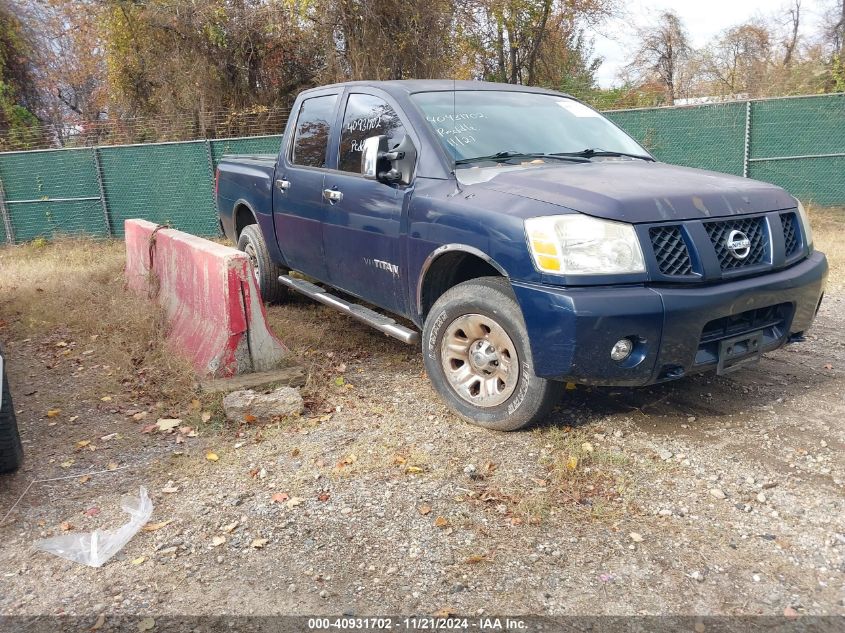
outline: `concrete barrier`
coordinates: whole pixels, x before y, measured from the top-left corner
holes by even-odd
[[[176,230],[164,228],[144,220],[133,219],[125,221],[126,279],[129,288],[158,302],[165,311],[169,327],[167,336],[178,352],[189,358],[200,376],[219,378],[274,369],[280,365],[289,352],[268,328],[264,308],[248,256],[238,250]]]

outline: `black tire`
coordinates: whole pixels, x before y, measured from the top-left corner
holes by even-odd
[[[23,460],[23,450],[19,435],[14,407],[5,373],[5,362],[2,379],[2,404],[0,404],[0,474],[9,473],[18,469]]]
[[[435,303],[425,321],[422,340],[423,353],[426,370],[436,390],[450,408],[467,422],[489,429],[500,431],[513,431],[543,418],[559,399],[562,392],[562,383],[537,377],[534,372],[528,337],[522,314],[507,280],[500,277],[484,277],[462,283],[445,292]],[[509,392],[504,379],[494,378],[503,387],[495,398],[507,398],[500,403],[483,406],[472,402],[470,398],[486,398],[480,393],[474,396],[470,387],[465,395],[460,395],[447,374],[451,370],[456,376],[463,362],[444,354],[444,336],[469,341],[475,337],[464,333],[460,326],[467,319],[477,319],[479,315],[486,335],[467,346],[484,345],[486,337],[495,334],[488,329],[489,324],[501,335],[500,327],[507,336],[505,345],[500,347],[493,364],[488,367],[495,371],[503,359],[510,366],[516,365],[519,371],[516,377],[509,380]],[[469,377],[466,384],[478,379],[478,390],[482,381],[472,367],[467,366],[476,377]],[[518,359],[513,359],[507,349],[513,349]],[[469,354],[466,362],[473,363],[475,357]],[[492,345],[489,350],[496,351]]]
[[[250,258],[256,271],[256,275],[259,288],[263,301],[270,303],[281,303],[288,297],[287,288],[278,281],[278,277],[288,273],[287,269],[279,266],[272,262],[262,233],[256,224],[245,226],[238,239],[238,249],[246,253]]]

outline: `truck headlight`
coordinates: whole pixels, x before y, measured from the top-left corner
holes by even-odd
[[[537,269],[543,272],[560,275],[584,275],[640,273],[645,272],[644,258],[634,227],[629,224],[599,219],[581,214],[540,217],[525,219],[525,227],[529,248]]]
[[[795,199],[799,216],[801,221],[805,242],[809,250],[812,251],[813,243],[813,237],[812,230],[808,214],[800,201]]]

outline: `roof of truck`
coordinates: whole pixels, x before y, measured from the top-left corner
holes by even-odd
[[[412,79],[410,80],[366,81],[351,81],[316,87],[305,92],[335,87],[368,87],[381,89],[391,94],[400,93],[410,94],[419,92],[483,90],[500,90],[542,93],[549,94],[564,94],[548,89],[514,84],[467,80],[437,79]]]

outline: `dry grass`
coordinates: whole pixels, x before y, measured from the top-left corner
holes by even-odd
[[[845,232],[845,208],[834,208],[814,207],[809,209],[813,228],[815,248],[825,253],[829,261],[830,271],[828,282],[829,286],[840,287],[845,283],[845,244],[841,238]]]
[[[155,305],[124,290],[123,271],[125,258],[123,242],[80,239],[67,239],[48,243],[43,241],[0,250],[0,321],[3,325],[2,338],[17,340],[29,338],[36,342],[67,342],[66,357],[73,357],[93,348],[94,354],[90,358],[115,369],[108,375],[98,375],[99,384],[90,386],[99,393],[129,391],[136,397],[167,402],[189,402],[194,388],[190,366],[167,348],[161,312]]]

